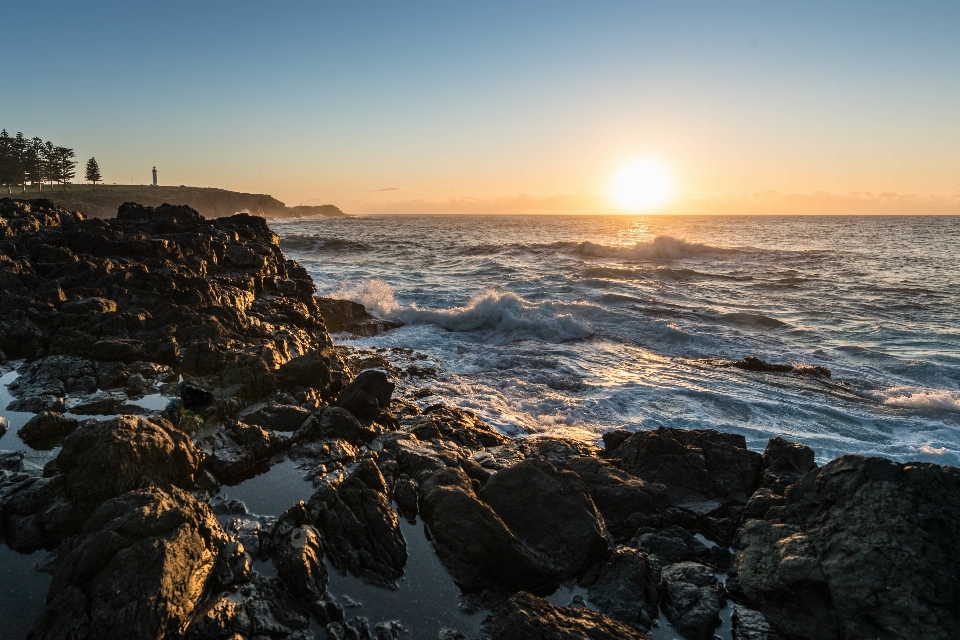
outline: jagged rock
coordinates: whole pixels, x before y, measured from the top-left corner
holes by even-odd
[[[0,416],[0,438],[2,438],[5,434],[9,428],[9,424],[6,418]]]
[[[427,409],[425,413],[403,421],[403,429],[423,442],[436,439],[450,441],[471,451],[507,444],[510,440],[485,423],[474,413],[458,408],[441,405],[436,405]]]
[[[733,640],[768,640],[770,636],[770,627],[762,613],[734,603],[732,617],[732,636]]]
[[[760,481],[761,487],[768,488],[778,495],[783,495],[789,485],[794,483],[816,467],[813,450],[802,444],[791,442],[779,437],[774,437],[769,440],[762,457],[762,475]]]
[[[277,373],[278,384],[281,388],[290,389],[305,388],[318,390],[325,395],[330,392],[332,381],[330,354],[325,351],[313,351],[292,359],[281,367]]]
[[[59,413],[46,411],[37,414],[29,420],[18,430],[18,434],[22,440],[29,443],[64,435],[70,432],[79,425],[79,421]]]
[[[720,571],[725,571],[729,565],[731,553],[725,548],[718,546],[709,547],[698,540],[693,534],[678,526],[671,526],[659,530],[651,531],[640,530],[639,535],[632,541],[631,545],[655,557],[664,565],[688,561],[694,561],[711,566]]]
[[[241,414],[240,420],[246,423],[258,426],[272,431],[291,432],[297,431],[311,415],[311,411],[295,405],[272,404],[251,413]]]
[[[659,600],[658,590],[661,579],[660,565],[644,554],[629,548],[622,548],[613,552],[598,568],[590,571],[581,584],[588,587],[589,599],[601,612],[615,619],[632,626],[639,625],[648,628],[656,617]]]
[[[18,398],[9,403],[6,409],[10,411],[23,412],[61,412],[65,411],[65,403],[63,397],[52,395],[38,395],[24,398]]]
[[[403,515],[411,517],[415,517],[418,512],[418,488],[415,482],[407,477],[401,477],[396,483],[394,489],[393,497]]]
[[[357,336],[373,336],[401,326],[401,324],[373,317],[368,313],[363,305],[349,300],[326,298],[317,298],[318,305],[328,331],[333,332],[347,332]]]
[[[234,640],[240,638],[282,638],[286,640],[313,640],[314,636],[310,631],[310,620],[308,615],[291,597],[278,578],[268,578],[255,574],[252,582],[217,592],[198,607],[183,635],[183,640]]]
[[[847,455],[811,472],[788,488],[785,505],[768,509],[765,520],[749,520],[738,534],[737,572],[740,586],[752,606],[761,611],[774,630],[790,639],[814,639],[920,637],[938,640],[950,638],[960,626],[960,555],[956,551],[960,543],[960,469],[924,463],[899,464],[885,459]]]
[[[720,624],[719,613],[722,607],[720,586],[711,569],[701,564],[692,562],[683,562],[667,566],[662,572],[662,607],[670,622],[690,640],[713,640],[713,630]]]
[[[707,430],[685,430],[660,428],[655,431],[642,431],[633,434],[608,454],[608,458],[617,461],[625,470],[647,482],[660,483],[666,487],[667,497],[670,503],[685,510],[695,518],[699,529],[714,539],[727,543],[731,542],[738,526],[743,507],[758,486],[762,458],[760,454],[748,450],[743,436]]]
[[[342,619],[342,610],[333,598],[326,592],[327,572],[322,559],[322,548],[319,532],[311,525],[307,523],[307,513],[303,501],[289,509],[278,519],[271,534],[271,540],[273,552],[273,562],[277,569],[277,574],[297,600],[312,613],[319,622],[326,623]]]
[[[369,626],[369,622],[367,618],[362,616],[357,616],[350,619],[337,623],[328,624],[325,628],[326,633],[329,640],[373,640]]]
[[[603,516],[606,525],[615,540],[623,541],[632,537],[641,526],[656,526],[662,523],[661,512],[667,505],[666,490],[663,485],[645,482],[597,458],[577,456],[569,459],[566,463],[566,469],[577,473],[587,488],[597,508]]]
[[[376,437],[377,431],[370,426],[365,426],[347,410],[339,407],[326,407],[318,416],[314,415],[302,423],[293,436],[294,440],[298,442],[315,441],[319,439],[342,439],[356,446],[368,444]]]
[[[604,524],[578,475],[568,471],[559,471],[550,463],[539,460],[527,460],[494,474],[479,493],[479,498],[489,505],[512,532],[531,546],[542,551],[560,571],[563,578],[578,576],[591,564],[600,560],[606,554],[608,546]]]
[[[207,466],[220,482],[227,482],[267,462],[271,457],[285,450],[289,445],[289,439],[263,430],[258,426],[232,422],[228,422],[220,432],[197,440],[197,448],[205,453]]]
[[[753,494],[747,504],[744,508],[742,516],[744,521],[751,519],[764,519],[770,508],[785,505],[786,499],[780,494],[776,493],[771,489],[766,487],[762,487]]]
[[[757,372],[780,373],[794,372],[802,375],[827,378],[831,377],[831,372],[826,368],[821,366],[809,365],[774,364],[766,362],[754,356],[748,356],[741,360],[730,363],[730,366],[745,370]]]
[[[513,533],[491,507],[480,501],[474,492],[470,479],[460,469],[446,468],[433,474],[422,484],[419,503],[420,511],[440,558],[458,584],[467,589],[477,589],[487,586],[496,586],[508,589],[539,589],[557,582],[560,573],[545,554],[532,548]]]
[[[396,515],[390,505],[388,490],[383,476],[375,463],[366,458],[345,478],[321,484],[308,503],[309,518],[322,533],[328,558],[338,570],[358,575],[375,584],[391,587],[402,574],[407,557],[406,546]]]
[[[446,628],[441,628],[438,634],[438,640],[468,640],[467,636],[460,632],[454,629]]]
[[[196,607],[213,573],[216,560],[228,539],[207,507],[176,487],[166,491],[154,487],[121,495],[102,504],[84,525],[81,536],[62,545],[47,598],[48,605],[35,623],[29,637],[34,640],[72,638],[77,640],[112,637],[156,639],[178,631]]]
[[[192,485],[199,471],[202,455],[193,445],[189,438],[164,421],[128,416],[123,416],[105,421],[86,421],[66,438],[56,460],[57,466],[63,474],[67,494],[82,503],[95,505],[107,499],[131,490],[155,485],[164,486],[171,485],[186,488]]]
[[[336,405],[347,410],[359,419],[368,420],[376,418],[382,410],[388,408],[395,385],[388,380],[387,374],[379,370],[369,369],[362,372],[340,392]]]
[[[491,621],[490,630],[493,640],[649,640],[649,636],[604,615],[585,608],[558,607],[543,599],[525,592],[520,592],[511,597],[501,611],[497,612]]]

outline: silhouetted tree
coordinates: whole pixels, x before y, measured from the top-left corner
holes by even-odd
[[[63,147],[56,147],[54,150],[54,164],[56,168],[55,173],[57,181],[63,184],[64,188],[74,179],[76,163],[73,159],[75,156],[74,150]]]
[[[102,179],[98,165],[94,157],[91,157],[86,164],[85,179],[94,183],[95,184]]]
[[[0,184],[7,187],[8,194],[12,194],[12,184],[14,179],[13,172],[13,150],[12,139],[8,134],[4,128],[0,133]]]
[[[28,148],[28,153],[26,167],[29,181],[33,184],[37,184],[39,192],[42,192],[42,187],[43,181],[48,178],[46,175],[48,166],[47,157],[47,147],[40,138],[35,137],[30,140]]]
[[[27,179],[27,165],[29,157],[29,141],[25,138],[21,132],[18,132],[12,141],[13,152],[12,157],[12,166],[11,173],[14,184],[20,184],[24,193]]]

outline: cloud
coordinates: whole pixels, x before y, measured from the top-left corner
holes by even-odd
[[[367,191],[370,192],[383,192],[396,191],[400,190],[400,188],[394,187],[387,187],[389,188],[384,188]]]
[[[670,205],[649,213],[667,214],[805,215],[960,215],[960,190],[947,194],[912,194],[857,192],[842,194],[820,192],[809,194],[786,194],[774,190],[748,193],[683,195]],[[390,202],[353,201],[343,207],[353,213],[423,214],[601,214],[620,213],[602,193],[580,192],[571,194],[559,194],[543,197],[535,197],[525,194],[485,199],[464,197],[441,200],[422,199]]]

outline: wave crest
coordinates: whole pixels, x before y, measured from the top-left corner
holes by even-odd
[[[369,313],[382,317],[390,316],[400,308],[395,296],[394,291],[386,281],[380,278],[374,278],[346,288],[342,287],[323,295],[330,298],[350,300],[362,304]]]
[[[450,331],[483,333],[490,340],[503,343],[524,339],[535,339],[548,342],[558,342],[589,337],[593,333],[589,323],[576,318],[555,303],[547,302],[536,304],[525,300],[514,293],[489,290],[483,294],[474,298],[462,307],[436,310],[419,308],[415,305],[400,310],[392,316],[408,324],[436,324]]]
[[[891,388],[884,391],[873,391],[865,393],[866,396],[887,406],[902,408],[924,410],[935,410],[960,412],[960,391],[939,390],[916,387],[904,386]]]
[[[588,241],[582,242],[578,248],[579,253],[589,256],[611,258],[621,258],[639,260],[662,259],[679,259],[701,255],[734,253],[738,250],[716,247],[700,243],[694,243],[668,236],[657,236],[651,241],[638,243],[632,246],[617,246],[600,244]]]

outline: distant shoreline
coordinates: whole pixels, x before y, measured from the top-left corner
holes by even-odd
[[[56,184],[52,190],[47,184],[41,192],[34,186],[29,186],[25,192],[15,188],[11,194],[0,192],[0,198],[27,199],[45,198],[69,210],[78,210],[91,217],[108,218],[115,216],[119,206],[125,202],[137,202],[149,206],[158,206],[162,204],[188,205],[207,218],[225,217],[240,212],[245,212],[271,219],[284,219],[316,216],[329,217],[345,217],[345,213],[333,205],[289,207],[284,203],[269,195],[237,192],[216,188],[138,185],[85,185],[75,184],[65,188]]]

